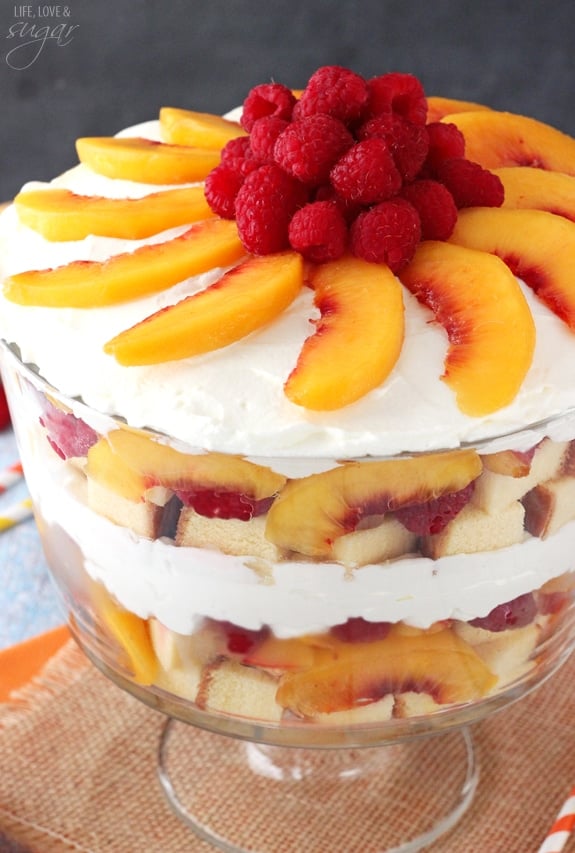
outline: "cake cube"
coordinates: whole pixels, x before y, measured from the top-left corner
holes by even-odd
[[[208,518],[197,513],[190,507],[184,507],[181,511],[176,533],[176,545],[216,549],[226,554],[255,556],[265,560],[274,561],[281,560],[281,550],[268,540],[265,535],[266,515],[257,516],[247,521],[235,519]]]
[[[100,515],[120,526],[130,529],[137,535],[152,539],[157,538],[160,534],[163,515],[163,508],[147,500],[133,501],[108,488],[93,478],[87,477],[87,494],[89,507]]]
[[[524,534],[524,508],[518,500],[493,515],[488,513],[470,503],[465,506],[440,533],[422,537],[420,545],[423,554],[434,559],[461,553],[471,553],[494,550],[512,545],[522,541]]]
[[[334,558],[345,565],[358,566],[386,561],[416,550],[417,537],[409,531],[396,519],[392,516],[378,517],[379,523],[375,526],[366,527],[342,536],[336,539],[332,547],[332,553]]]
[[[528,532],[537,537],[545,538],[553,534],[568,522],[575,519],[575,477],[569,476],[564,476],[539,484],[532,489],[523,497],[522,502],[525,508],[525,525]]]
[[[545,438],[536,449],[529,472],[526,476],[522,477],[509,476],[485,469],[476,481],[471,503],[490,514],[496,514],[512,503],[520,499],[531,489],[539,483],[555,477],[560,471],[566,451],[568,447],[568,442],[555,442]]]
[[[204,668],[199,699],[201,706],[214,711],[270,721],[279,722],[284,711],[276,700],[277,681],[267,673],[241,664],[237,662],[221,658],[210,666]]]

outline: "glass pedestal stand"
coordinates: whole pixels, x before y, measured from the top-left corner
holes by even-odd
[[[479,774],[469,728],[462,728],[379,747],[318,749],[263,745],[193,728],[169,717],[163,729],[159,747],[158,777],[171,808],[200,838],[227,853],[413,853],[425,848],[456,824],[473,800]]]

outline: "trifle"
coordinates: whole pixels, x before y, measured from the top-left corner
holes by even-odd
[[[557,668],[572,648],[575,576],[575,140],[533,119],[441,97],[427,97],[415,76],[393,72],[368,80],[345,68],[320,67],[301,91],[276,82],[259,85],[225,118],[166,106],[154,120],[111,137],[77,140],[80,164],[49,184],[27,184],[1,218],[3,292],[0,303],[3,375],[42,541],[75,635],[93,660],[121,685],[167,713],[208,728],[279,743],[331,745],[346,742],[371,744],[467,722],[524,694]]]

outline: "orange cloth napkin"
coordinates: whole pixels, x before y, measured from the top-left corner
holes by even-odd
[[[13,667],[25,665],[30,673],[47,657],[49,647],[60,647],[33,682],[17,692],[0,710],[0,851],[19,853],[141,853],[208,853],[213,849],[191,832],[170,810],[156,776],[158,742],[166,718],[117,688],[92,666],[62,629],[0,656],[0,674],[5,690]],[[465,853],[482,850],[491,853],[536,853],[575,779],[575,655],[537,691],[473,728],[481,769],[480,782],[472,805],[454,829],[428,848],[433,853]],[[255,851],[274,815],[267,815],[260,799],[233,782],[234,766],[226,761],[226,739],[180,724],[191,751],[203,750],[206,756],[205,770],[197,780],[216,809],[226,811],[226,819],[253,827],[253,845],[249,849]],[[382,849],[378,841],[367,842],[364,827],[368,817],[357,810],[357,804],[342,797],[342,819],[352,821],[358,828],[358,846],[340,853],[374,853]],[[318,853],[301,840],[284,843],[272,853]],[[575,852],[575,838],[570,839],[563,853]],[[337,846],[331,842],[320,853],[336,853]],[[222,777],[227,777],[227,795],[222,794]]]
[[[70,639],[70,633],[64,625],[4,650],[0,651],[0,702],[6,702],[12,692],[28,683],[41,669],[44,664]]]

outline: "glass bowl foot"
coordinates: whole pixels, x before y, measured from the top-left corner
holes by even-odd
[[[374,748],[307,749],[262,745],[191,728],[187,724],[168,718],[159,745],[158,777],[168,801],[178,817],[206,842],[227,853],[326,853],[412,853],[423,849],[454,826],[470,805],[477,785],[479,773],[470,732],[467,728]]]

